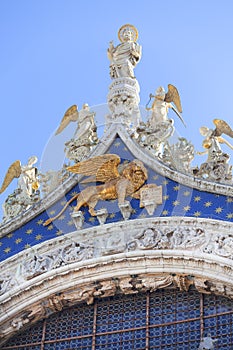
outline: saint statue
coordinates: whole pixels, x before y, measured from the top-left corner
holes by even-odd
[[[107,52],[110,63],[111,61],[110,68],[110,75],[112,79],[124,77],[135,78],[134,73],[134,69],[137,64],[140,60],[141,56],[141,47],[136,41],[138,37],[138,33],[136,28],[130,24],[126,24],[119,29],[118,36],[121,43],[114,48],[113,41],[111,41]]]

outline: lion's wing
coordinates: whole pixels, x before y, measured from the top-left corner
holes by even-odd
[[[72,166],[67,167],[67,170],[77,174],[82,174],[87,176],[91,176],[91,180],[93,181],[106,182],[112,179],[114,179],[120,176],[118,169],[118,165],[120,164],[120,157],[114,154],[104,154],[106,155],[97,156],[87,160],[83,161]],[[95,176],[95,178],[92,177]]]

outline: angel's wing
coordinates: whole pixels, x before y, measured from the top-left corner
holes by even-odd
[[[229,125],[223,120],[218,119],[214,119],[213,122],[215,124],[216,128],[214,131],[214,136],[221,136],[223,134],[227,135],[233,138],[233,131]]]
[[[88,176],[95,176],[95,178],[90,178],[95,181],[106,182],[112,179],[114,179],[120,176],[118,169],[118,165],[120,164],[120,157],[114,154],[104,154],[106,155],[97,156],[87,160],[81,162],[76,164],[77,165],[67,167],[66,169],[74,173],[78,174],[82,174]]]
[[[16,161],[10,165],[6,174],[2,185],[0,189],[0,194],[3,193],[12,181],[15,178],[19,178],[19,177],[21,174],[21,164],[19,160]]]
[[[63,131],[68,124],[72,121],[77,121],[78,119],[79,114],[77,105],[72,105],[65,113],[62,120],[61,119],[60,125],[55,134],[56,135],[57,135]]]
[[[165,96],[165,99],[163,99],[167,102],[173,102],[175,105],[179,113],[182,113],[182,108],[179,94],[177,89],[174,85],[170,84],[168,84],[168,91]]]

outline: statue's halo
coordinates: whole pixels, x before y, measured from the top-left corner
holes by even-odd
[[[133,43],[134,42],[136,42],[138,38],[138,30],[133,25],[129,24],[126,24],[122,26],[121,27],[118,32],[118,37],[119,39],[122,43],[125,42],[123,34],[125,30],[131,30],[132,34]]]

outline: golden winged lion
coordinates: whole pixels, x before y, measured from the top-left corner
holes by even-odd
[[[121,160],[119,156],[114,154],[106,154],[104,155],[94,157],[76,164],[76,165],[67,167],[67,170],[77,174],[81,174],[90,177],[82,182],[101,182],[104,183],[96,186],[90,186],[86,188],[79,193],[73,196],[56,216],[47,220],[43,225],[46,226],[61,215],[67,207],[73,200],[77,199],[77,203],[73,211],[78,211],[83,206],[88,206],[89,212],[92,216],[96,216],[95,206],[99,200],[109,200],[118,199],[119,205],[124,204],[126,196],[130,196],[140,199],[140,190],[151,185],[144,185],[148,177],[147,171],[142,162],[136,159],[121,168],[120,162]]]

